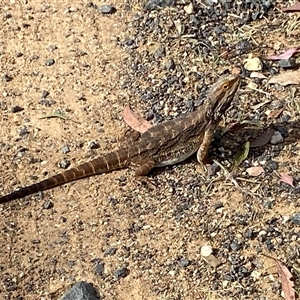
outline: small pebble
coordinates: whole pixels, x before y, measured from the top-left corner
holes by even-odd
[[[43,206],[44,209],[49,209],[53,207],[54,206],[52,202],[48,200],[48,201],[45,202]]]
[[[70,165],[71,164],[69,160],[65,159],[62,160],[62,161],[58,163],[58,167],[63,169],[67,169]]]
[[[11,108],[11,112],[14,113],[20,112],[24,110],[25,109],[19,106],[14,106]]]
[[[294,68],[297,66],[296,61],[297,60],[293,57],[290,57],[292,58],[280,60],[278,63],[279,66],[285,69]]]
[[[110,5],[104,5],[100,6],[98,11],[103,14],[111,14],[115,12],[116,10],[116,8],[114,6]]]
[[[188,267],[186,266],[190,265],[190,261],[187,259],[183,258],[178,261],[179,265],[183,267]]]
[[[78,282],[69,289],[59,300],[100,300],[97,296],[96,290],[94,288],[92,284],[83,281],[79,282]]]
[[[194,3],[191,3],[189,4],[185,6],[184,5],[184,10],[185,10],[187,14],[192,14],[194,9],[193,4]]]
[[[275,131],[273,135],[270,140],[270,143],[274,145],[276,145],[282,142],[283,142],[283,138],[280,132],[279,131]]]
[[[29,131],[26,126],[22,126],[22,127],[19,133],[20,137],[23,137],[29,134]]]
[[[53,59],[47,59],[45,63],[46,66],[51,66],[55,64],[55,60]]]
[[[60,217],[60,222],[65,223],[67,220],[67,218],[63,216]]]
[[[45,90],[43,90],[41,94],[41,98],[47,98],[49,95],[50,94],[49,91]]]
[[[110,256],[115,254],[117,250],[118,249],[114,247],[111,247],[107,248],[104,252],[104,256],[109,256],[110,254]]]
[[[98,143],[93,141],[91,141],[90,143],[89,141],[88,148],[91,149],[98,149],[100,147]]]
[[[68,145],[64,145],[61,149],[61,151],[64,155],[65,154],[70,152],[70,149]]]
[[[52,52],[57,49],[59,48],[55,45],[50,45],[48,48],[49,51]]]
[[[104,274],[105,268],[103,261],[99,258],[95,258],[91,261],[94,263],[94,270],[95,274],[101,277],[102,277],[106,274]]]
[[[159,47],[159,48],[155,50],[154,55],[154,56],[156,59],[164,57],[166,53],[165,52],[165,48],[161,47]]]
[[[300,225],[300,212],[293,214],[290,219],[292,223],[297,224],[295,225]]]
[[[5,82],[8,82],[12,81],[13,77],[9,76],[11,75],[5,74],[2,76],[2,80]]]
[[[128,269],[124,267],[125,268],[121,268],[115,271],[114,275],[116,280],[119,280],[120,278],[124,278],[129,275],[129,271]]]
[[[150,0],[145,4],[144,9],[146,11],[156,10],[156,9],[165,7],[170,6],[172,6],[174,4],[174,0]]]
[[[246,63],[244,65],[245,69],[249,71],[261,71],[263,68],[263,64],[261,60],[257,57],[252,57],[254,58],[250,58],[246,59]]]
[[[176,65],[173,59],[169,59],[166,64],[165,66],[167,70],[170,70],[168,71],[175,69]]]

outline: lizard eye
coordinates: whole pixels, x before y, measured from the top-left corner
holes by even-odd
[[[223,85],[223,89],[227,90],[228,89],[228,85],[224,84],[226,85]]]

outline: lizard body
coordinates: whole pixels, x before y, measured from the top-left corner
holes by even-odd
[[[154,167],[161,167],[176,164],[183,161],[196,152],[197,152],[197,159],[201,164],[206,156],[215,131],[218,126],[222,116],[231,104],[239,87],[240,81],[240,75],[226,75],[219,78],[217,82],[211,86],[204,105],[200,107],[195,111],[180,118],[164,122],[152,127],[140,136],[139,140],[129,145],[118,150],[101,156],[89,162],[87,162],[44,180],[29,186],[20,189],[0,198],[0,203],[5,203],[37,192],[42,191],[56,187],[72,181],[107,172],[132,166],[136,166],[136,175],[140,176],[145,175],[151,171]]]

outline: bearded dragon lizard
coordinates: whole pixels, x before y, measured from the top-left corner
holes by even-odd
[[[181,118],[170,120],[152,127],[140,136],[139,140],[131,144],[113,152],[105,154],[89,162],[87,162],[44,180],[20,189],[0,198],[0,203],[5,203],[41,191],[47,190],[67,183],[94,175],[103,173],[132,166],[135,167],[135,172],[137,176],[142,176],[147,174],[155,167],[160,167],[177,164],[185,160],[192,155],[197,152],[197,161],[202,164],[206,157],[215,131],[218,126],[222,116],[228,108],[235,97],[240,85],[240,75],[222,75],[217,82],[211,86],[206,99],[205,104],[192,113],[187,114]]]

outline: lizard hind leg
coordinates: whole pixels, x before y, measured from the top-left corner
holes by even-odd
[[[155,162],[151,159],[147,159],[147,160],[142,161],[137,164],[136,163],[137,167],[135,169],[135,175],[138,176],[144,176],[148,174],[154,167],[155,166]]]
[[[155,166],[155,162],[153,160],[149,159],[148,160],[142,161],[138,163],[136,168],[135,169],[135,174],[137,178],[137,181],[143,185],[145,185],[151,189],[154,190],[152,189],[156,188],[156,185],[153,180],[146,176],[154,167]]]

